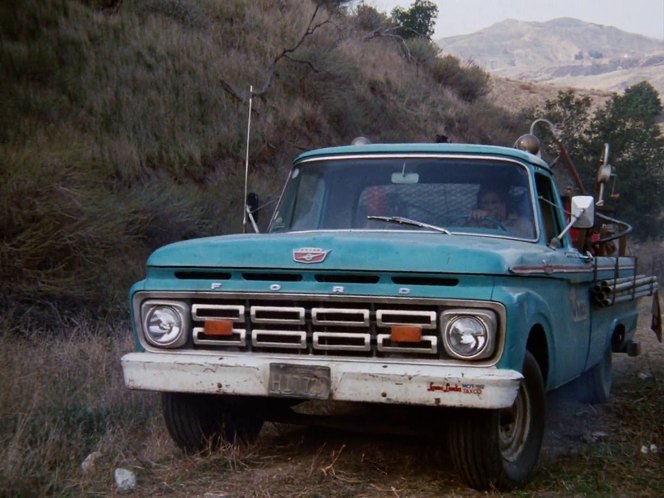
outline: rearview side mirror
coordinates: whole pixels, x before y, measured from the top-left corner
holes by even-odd
[[[594,224],[594,198],[591,196],[573,196],[571,204],[571,209],[572,211],[571,216],[574,228],[585,229],[592,228]]]
[[[558,247],[563,237],[568,231],[572,227],[580,229],[585,229],[592,228],[594,224],[594,198],[591,196],[573,196],[571,204],[572,211],[571,216],[571,220],[567,226],[562,231],[559,235],[551,239],[549,243],[549,248],[554,248]]]

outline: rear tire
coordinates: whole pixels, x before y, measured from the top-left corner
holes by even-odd
[[[457,472],[468,485],[478,490],[487,490],[494,489],[506,491],[525,484],[538,460],[545,426],[545,399],[542,375],[538,364],[530,353],[526,352],[523,369],[524,380],[521,384],[514,404],[510,408],[498,410],[463,410],[450,426],[449,441],[452,459]]]
[[[582,374],[577,380],[573,381],[573,388],[582,402],[594,404],[606,403],[610,398],[612,387],[613,374],[612,371],[612,349],[608,347],[601,361],[593,367]]]
[[[162,410],[167,429],[174,442],[184,451],[188,453],[194,453],[215,450],[224,442],[233,444],[250,442],[256,439],[263,425],[263,419],[256,414],[257,410],[246,399],[215,395],[188,393],[179,393],[163,392],[162,397]]]

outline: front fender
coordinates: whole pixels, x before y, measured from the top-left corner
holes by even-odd
[[[542,329],[546,339],[548,359],[549,363],[556,360],[551,357],[551,352],[555,344],[555,340],[552,334],[552,310],[546,301],[538,294],[529,289],[521,288],[500,288],[495,291],[493,298],[505,304],[507,318],[505,347],[504,353],[498,364],[499,368],[508,368],[520,371],[522,367],[527,343],[532,329],[538,326]]]

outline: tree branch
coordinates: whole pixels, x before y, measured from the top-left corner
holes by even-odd
[[[381,27],[371,32],[369,35],[362,38],[362,41],[368,41],[375,38],[390,38],[396,40],[400,45],[405,54],[407,60],[412,62],[412,55],[404,38],[393,32],[402,29],[401,27]]]
[[[317,4],[304,32],[292,47],[283,49],[273,60],[268,68],[268,74],[265,82],[261,88],[252,92],[252,96],[261,96],[267,92],[273,83],[276,72],[277,65],[281,59],[286,58],[294,62],[306,64],[310,66],[313,71],[318,72],[311,62],[295,59],[289,55],[294,52],[304,43],[306,39],[312,35],[323,26],[331,22],[330,17],[318,23],[314,24],[322,4]],[[236,100],[242,103],[246,103],[249,96],[249,92],[244,93],[239,91],[231,84],[222,78],[220,81],[223,89],[228,93]]]

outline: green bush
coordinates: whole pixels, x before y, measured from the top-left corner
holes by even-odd
[[[431,67],[431,72],[434,79],[441,84],[452,89],[465,101],[472,102],[483,96],[487,95],[491,89],[490,84],[490,78],[489,74],[474,63],[468,63],[464,68],[458,59],[450,55],[446,55],[435,60]]]
[[[427,69],[431,69],[436,62],[439,50],[430,40],[421,37],[407,39],[405,43],[407,51],[407,58],[417,66],[427,67]]]

